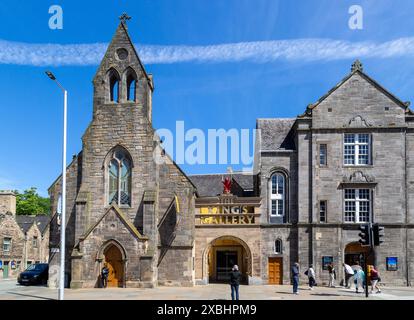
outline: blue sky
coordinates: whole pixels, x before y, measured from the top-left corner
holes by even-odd
[[[0,189],[24,189],[35,185],[43,196],[60,171],[61,144],[62,94],[44,74],[45,69],[51,69],[69,91],[68,158],[81,150],[81,137],[91,119],[92,109],[92,81],[97,65],[34,65],[24,56],[20,57],[6,50],[9,44],[89,44],[109,42],[119,22],[118,17],[125,10],[132,18],[128,24],[132,39],[139,46],[204,46],[240,43],[263,42],[266,46],[273,41],[287,40],[284,50],[288,52],[300,40],[299,49],[295,47],[297,58],[279,57],[261,60],[260,53],[255,58],[239,59],[232,57],[220,60],[198,59],[188,61],[146,64],[146,70],[154,75],[156,89],[153,100],[154,128],[168,128],[174,131],[176,121],[183,120],[186,128],[215,129],[254,128],[256,118],[282,117],[294,117],[304,111],[307,104],[314,102],[347,74],[354,59],[361,58],[366,72],[404,101],[413,100],[414,72],[413,54],[414,2],[398,0],[347,1],[229,0],[133,0],[102,0],[98,1],[58,0],[19,1],[3,0],[0,9],[0,41],[7,41],[6,45],[0,43],[0,60],[1,126]],[[323,45],[323,40],[344,42],[348,45],[357,44],[363,48],[346,54],[329,53],[326,58],[313,58],[312,46],[302,44],[307,39]],[[362,5],[364,26],[362,30],[352,30],[348,27],[349,7],[354,4]],[[52,30],[48,28],[49,8],[53,3],[63,7],[63,30]],[[188,174],[224,172],[227,165],[182,165]],[[386,50],[381,54],[368,53],[369,42],[377,45],[373,51]],[[392,50],[396,48],[404,53],[396,55]],[[226,53],[220,49],[217,54]],[[380,46],[385,43],[387,50]]]

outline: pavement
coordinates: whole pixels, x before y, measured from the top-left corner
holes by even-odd
[[[221,284],[211,284],[206,286],[196,286],[191,288],[175,287],[160,287],[152,289],[118,288],[94,289],[65,289],[65,299],[70,300],[230,300],[230,289],[229,285]],[[323,287],[315,287],[314,290],[309,290],[307,286],[299,286],[299,295],[292,294],[292,287],[284,285],[275,286],[273,285],[264,285],[262,286],[240,286],[240,299],[242,300],[414,300],[414,288],[408,287],[386,287],[382,288],[382,293],[370,295],[368,299],[366,298],[364,293],[357,294],[354,290],[347,289],[342,287],[331,288]],[[0,300],[56,300],[58,293],[56,289],[52,289],[42,286],[19,286],[14,279],[10,280],[0,280]]]

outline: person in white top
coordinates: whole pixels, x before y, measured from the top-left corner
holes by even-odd
[[[354,275],[354,271],[351,266],[350,266],[345,263],[343,263],[345,278],[345,287],[349,289],[351,286],[352,280],[350,280]]]
[[[308,277],[309,283],[309,289],[312,290],[313,290],[313,287],[316,283],[315,276],[315,272],[311,263],[308,269],[305,273]]]

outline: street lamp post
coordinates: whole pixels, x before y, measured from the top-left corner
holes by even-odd
[[[63,140],[62,170],[62,208],[60,228],[60,237],[61,235],[60,244],[60,262],[59,285],[59,295],[58,293],[59,300],[64,300],[65,274],[65,238],[66,216],[66,155],[67,133],[67,92],[64,88],[58,81],[51,71],[46,71],[47,76],[52,80],[56,82],[59,87],[64,93],[64,99]]]

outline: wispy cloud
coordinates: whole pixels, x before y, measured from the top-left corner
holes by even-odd
[[[414,37],[408,37],[380,43],[368,41],[360,42],[352,42],[340,40],[324,39],[301,39],[236,43],[201,46],[183,46],[137,45],[137,49],[143,62],[147,64],[164,64],[194,62],[202,63],[207,62],[214,63],[247,61],[262,63],[280,60],[299,60],[303,61],[334,60],[357,58],[379,58],[402,57],[414,57]],[[107,47],[106,43],[83,44],[32,44],[0,40],[0,64],[7,64],[41,66],[79,66],[98,65]]]

